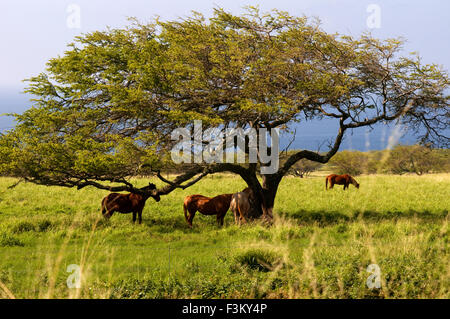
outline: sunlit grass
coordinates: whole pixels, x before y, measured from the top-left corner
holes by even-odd
[[[362,188],[343,191],[340,185],[326,192],[324,177],[318,176],[303,179],[288,177],[281,183],[275,206],[275,221],[271,228],[257,223],[236,227],[231,213],[227,214],[224,228],[217,228],[215,218],[196,214],[193,230],[188,228],[183,216],[182,203],[186,195],[198,193],[209,196],[242,190],[246,186],[242,180],[230,175],[217,175],[206,178],[188,189],[174,191],[157,203],[149,199],[143,213],[143,225],[133,225],[129,214],[116,214],[108,221],[101,219],[100,201],[108,192],[90,188],[78,190],[21,183],[13,189],[6,189],[16,180],[0,178],[0,296],[23,298],[174,298],[179,297],[202,298],[412,298],[449,298],[449,245],[448,217],[450,182],[450,174],[419,176],[368,175],[356,177]],[[382,289],[369,289],[365,283],[369,275],[365,269],[373,262],[381,267]],[[82,267],[82,288],[69,290],[66,283],[69,274],[67,268],[71,263]],[[138,183],[147,184],[149,179],[140,179]],[[162,182],[152,179],[159,187]]]

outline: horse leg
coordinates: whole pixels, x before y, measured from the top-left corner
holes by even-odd
[[[141,209],[138,213],[139,223],[140,225],[142,222],[142,211]]]
[[[218,224],[220,227],[223,226],[224,222],[224,218],[228,210],[228,207],[227,209],[219,210],[217,213],[216,217]]]
[[[191,212],[192,210],[189,206],[188,208],[188,203],[185,202],[183,206],[184,213],[185,219],[189,226],[190,227],[192,228],[192,220],[195,214],[195,211]]]
[[[189,214],[187,221],[189,225],[190,229],[191,228],[193,227],[192,222],[195,216],[196,210],[192,209],[193,210],[188,210]]]
[[[247,223],[247,221],[244,215],[240,209],[239,210],[239,226],[241,226],[243,224]]]
[[[132,212],[133,216],[133,225],[135,223],[136,219],[137,212],[136,214],[136,212]]]
[[[240,219],[239,225],[244,224],[248,223],[247,222],[247,221],[244,215],[242,215],[241,214]]]
[[[234,214],[235,224],[239,224],[240,226],[240,218],[238,222],[238,213],[236,208],[233,212],[234,212]]]
[[[221,226],[220,217],[218,213],[216,216],[216,220],[219,227]]]
[[[219,212],[216,216],[217,222],[219,227],[223,226],[224,220],[224,218],[225,214],[221,214]]]

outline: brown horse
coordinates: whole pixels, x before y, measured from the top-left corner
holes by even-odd
[[[357,189],[360,186],[355,179],[351,176],[347,174],[341,175],[332,174],[326,177],[326,189],[328,189],[328,182],[330,182],[330,189],[332,189],[334,185],[334,184],[343,185],[344,185],[343,189],[344,189],[348,188],[350,183],[354,185]]]
[[[253,202],[254,202],[252,189],[247,188],[242,191],[236,193],[232,195],[232,199],[230,205],[230,209],[234,214],[236,224],[241,225],[242,222],[246,223],[247,222],[246,218],[252,208]]]
[[[115,211],[122,213],[133,213],[133,224],[136,220],[136,215],[138,215],[140,225],[142,221],[142,212],[145,205],[146,200],[151,196],[156,202],[160,202],[160,196],[156,193],[154,195],[152,191],[156,189],[155,185],[149,182],[149,185],[141,189],[144,193],[144,195],[139,194],[135,193],[123,194],[115,193],[111,193],[105,197],[102,201],[102,214],[105,218],[109,219]]]
[[[196,212],[198,211],[205,215],[215,215],[219,226],[222,226],[224,218],[230,206],[231,199],[233,194],[224,194],[211,198],[201,195],[195,194],[197,195],[191,195],[186,197],[184,201],[184,212],[185,218],[189,226],[192,228],[192,222]]]

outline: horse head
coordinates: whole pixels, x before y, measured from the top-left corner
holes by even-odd
[[[160,200],[160,195],[159,195],[155,184],[151,183],[149,183],[149,185],[141,189],[146,192],[150,192],[150,196],[157,202],[161,201]]]

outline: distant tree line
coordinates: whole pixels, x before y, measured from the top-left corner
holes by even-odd
[[[304,159],[296,163],[291,169],[290,174],[295,176],[304,177],[317,170],[328,170],[340,174],[348,174],[353,175],[383,173],[388,174],[398,174],[413,173],[420,175],[430,173],[450,172],[450,149],[435,149],[420,145],[398,145],[391,150],[371,151],[366,152],[345,150],[339,152],[326,164],[321,164]]]

